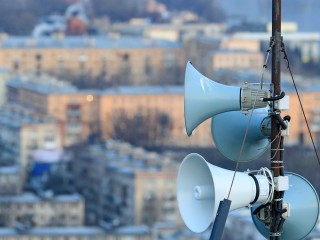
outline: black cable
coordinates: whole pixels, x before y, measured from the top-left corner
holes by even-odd
[[[283,130],[287,129],[287,124],[284,122],[279,113],[278,113],[276,114],[275,115],[275,116],[278,122]]]
[[[281,50],[284,54],[284,58],[287,62],[287,69],[288,69],[292,79],[293,83],[298,99],[303,115],[306,123],[307,127],[312,143],[314,149],[318,162],[319,166],[320,165],[320,161],[315,144],[313,139],[309,125],[307,120],[300,96],[292,73],[289,61],[288,56],[285,50],[284,43],[282,43],[282,48]]]
[[[282,91],[279,96],[271,97],[267,98],[263,98],[262,101],[274,101],[279,100],[285,97],[285,92]]]
[[[270,205],[270,202],[263,204],[257,207],[253,212],[254,216],[255,215],[262,209]]]

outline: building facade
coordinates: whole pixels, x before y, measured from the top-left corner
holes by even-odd
[[[0,167],[0,194],[1,196],[12,195],[17,195],[21,193],[22,189],[21,172],[20,168],[18,164],[13,165],[9,166],[4,166]]]
[[[264,62],[264,56],[261,52],[257,51],[258,52],[253,52],[241,50],[218,50],[220,51],[215,51],[210,55],[209,56],[209,69],[214,70],[242,70],[259,69],[263,66]]]
[[[59,226],[83,226],[84,220],[84,199],[78,194],[54,196],[46,199],[41,198],[31,193],[25,193],[15,196],[0,196],[0,207],[1,227],[14,227],[18,224],[30,224],[30,226],[38,227]]]
[[[105,223],[112,227],[124,225],[138,225],[145,224],[150,226],[156,222],[160,221],[169,222],[181,222],[177,207],[175,192],[175,182],[178,166],[178,164],[169,159],[154,153],[150,153],[140,148],[135,148],[128,144],[112,141],[108,141],[106,147],[92,145],[90,149],[85,149],[77,154],[77,161],[74,162],[73,170],[76,180],[76,187],[86,200],[86,222],[89,224],[97,224]]]
[[[0,51],[0,67],[15,71],[19,73],[34,72],[38,74],[45,72],[58,74],[60,76],[67,76],[71,74],[78,76],[85,75],[89,75],[95,77],[99,76],[104,79],[106,84],[112,82],[114,85],[126,83],[136,84],[147,83],[151,84],[154,79],[162,76],[162,72],[168,72],[171,66],[183,67],[185,60],[184,52],[182,46],[179,42],[146,39],[141,37],[124,37],[120,36],[102,37],[62,37],[44,38],[10,37],[2,39]]]
[[[53,148],[58,149],[62,147],[60,125],[54,119],[47,116],[41,115],[34,111],[29,110],[20,105],[14,104],[5,104],[0,110],[1,115],[0,118],[0,130],[1,128],[0,138],[4,148],[2,155],[3,160],[9,161],[13,163],[19,164],[23,180],[28,166],[28,159],[30,155],[35,149],[42,148]]]
[[[165,113],[171,120],[172,128],[165,139],[164,145],[175,145],[179,146],[192,145],[211,146],[212,142],[209,129],[210,125],[210,121],[208,121],[197,128],[190,139],[185,133],[184,118],[184,88],[180,86],[160,86],[140,87],[136,86],[126,87],[111,88],[107,90],[85,90],[79,91],[74,88],[65,86],[55,88],[49,85],[45,86],[39,83],[29,81],[13,80],[8,83],[8,101],[16,103],[45,116],[49,116],[57,120],[61,127],[62,145],[68,146],[81,141],[86,141],[88,137],[97,134],[101,134],[104,139],[110,139],[112,135],[114,118],[120,111],[124,111],[130,115],[138,113]]]

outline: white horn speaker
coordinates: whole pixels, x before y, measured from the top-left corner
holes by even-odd
[[[234,161],[240,161],[247,162],[258,158],[267,150],[270,144],[269,140],[271,129],[271,122],[265,109],[261,109],[257,110],[254,110],[248,130],[244,145],[240,157],[240,152],[242,144],[247,128],[250,119],[251,113],[245,115],[240,111],[227,112],[216,115],[212,118],[211,132],[216,147],[224,156]]]
[[[319,199],[316,191],[309,181],[297,174],[293,173],[286,173],[285,175],[289,177],[289,190],[285,191],[283,202],[289,204],[289,215],[285,221],[283,225],[283,231],[282,229],[281,239],[286,240],[298,240],[303,239],[312,231],[316,224],[318,220],[319,216]],[[257,205],[251,209],[252,218],[255,225],[260,233],[269,239],[269,228],[265,226],[263,222],[259,220],[257,216],[253,214],[254,210],[259,206]],[[268,217],[264,216],[265,220],[268,220]]]
[[[180,213],[185,224],[191,231],[199,233],[207,229],[211,223],[215,220],[219,202],[228,197],[229,191],[234,173],[234,171],[226,170],[210,164],[199,154],[193,153],[185,157],[179,169],[177,180],[177,197]],[[268,197],[270,189],[269,183],[267,177],[260,175],[248,175],[247,173],[237,172],[234,180],[233,185],[229,199],[232,201],[230,211],[239,208],[247,206],[253,202],[264,203]]]
[[[217,114],[224,112],[238,110],[242,110],[246,111],[253,108],[253,105],[257,108],[266,107],[268,102],[262,102],[262,98],[268,96],[268,92],[263,90],[251,89],[248,84],[243,87],[228,86],[221,84],[209,79],[196,70],[189,61],[186,66],[184,92],[184,104],[185,124],[187,135],[190,136],[195,128],[201,123],[207,119]],[[257,99],[254,104],[254,99]]]

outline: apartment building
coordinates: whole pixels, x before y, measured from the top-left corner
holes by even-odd
[[[105,124],[112,122],[112,118],[118,111],[123,110],[130,114],[141,112],[145,112],[154,110],[158,112],[163,112],[169,116],[173,125],[169,134],[165,141],[165,145],[174,145],[181,146],[192,145],[211,146],[212,144],[210,129],[210,121],[207,121],[195,130],[191,138],[187,137],[185,129],[184,114],[184,88],[181,86],[156,86],[152,87],[120,87],[107,90],[101,93],[100,114],[101,127],[103,135],[106,139],[110,138],[112,131],[112,124]]]
[[[15,103],[44,115],[47,115],[57,120],[61,127],[62,145],[69,146],[78,142],[87,140],[90,135],[95,134],[101,134],[106,139],[110,139],[112,135],[113,127],[112,121],[118,112],[124,110],[129,114],[152,111],[166,114],[170,117],[172,124],[172,128],[165,141],[165,145],[175,145],[179,146],[192,145],[211,146],[212,142],[210,134],[210,121],[207,121],[194,131],[192,138],[188,138],[185,132],[184,119],[184,102],[183,98],[184,90],[182,86],[140,86],[120,87],[103,90],[78,90],[71,86],[59,86],[56,84],[53,86],[44,82],[26,81],[20,79],[16,79],[8,82],[8,88],[7,93],[8,101]]]
[[[14,104],[5,104],[0,110],[0,137],[1,141],[4,146],[4,149],[1,154],[4,160],[19,164],[22,178],[24,178],[26,169],[28,164],[28,158],[34,150],[40,148],[44,149],[49,147],[50,148],[58,149],[62,147],[61,140],[61,133],[60,124],[55,120],[52,117],[40,115],[36,112],[27,109],[20,105]]]
[[[42,78],[32,77],[31,79],[25,80],[19,78],[9,81],[7,85],[7,97],[8,101],[22,106],[25,108],[35,112],[41,116],[48,117],[48,116],[56,120],[60,129],[55,132],[60,133],[62,146],[68,146],[80,141],[86,140],[90,133],[96,133],[99,129],[99,103],[98,96],[92,91],[79,91],[74,87],[61,81],[54,79]]]
[[[125,240],[129,239],[134,240],[152,240],[151,235],[148,228],[144,227],[121,228],[116,231],[112,232],[106,230],[100,227],[92,227],[88,226],[76,227],[67,227],[38,227],[27,229],[23,231],[19,229],[15,228],[0,228],[0,240],[62,240],[66,239],[75,240]]]
[[[132,84],[151,83],[155,79],[161,76],[163,72],[168,72],[172,66],[182,67],[185,61],[184,52],[181,43],[161,40],[153,40],[140,37],[123,37],[119,35],[114,35],[107,37],[103,36],[87,37],[67,37],[61,36],[42,38],[18,37],[9,36],[2,39],[0,53],[0,67],[9,69],[19,73],[34,72],[40,74],[43,72],[55,73],[61,76],[65,76],[69,74],[80,75],[90,75],[94,77],[101,76],[107,82],[119,83],[120,84],[124,81]]]
[[[107,141],[105,146],[101,146],[93,145],[77,153],[77,161],[74,161],[73,172],[77,180],[75,184],[79,192],[83,195],[86,200],[86,222],[90,224],[106,223],[112,227],[116,227],[120,225],[137,225],[144,224],[151,225],[156,222],[160,221],[169,222],[181,222],[177,207],[175,192],[175,184],[178,164],[172,160],[163,156],[137,148],[125,143],[111,141]]]
[[[208,60],[208,65],[209,70],[243,70],[258,69],[262,69],[264,62],[264,54],[259,51],[254,52],[242,50],[232,50],[226,49],[224,50],[220,50],[212,52],[208,57],[209,61]]]
[[[290,110],[283,113],[284,117],[287,114],[291,116],[290,127],[290,134],[286,141],[287,144],[312,144],[311,139],[309,133],[300,105],[299,100],[295,92],[290,92],[286,93],[290,96]],[[320,144],[320,91],[317,91],[317,87],[313,85],[309,90],[300,92],[299,94],[301,101],[303,105],[305,115],[308,121],[312,135],[317,145]]]
[[[0,194],[1,196],[12,195],[17,195],[21,193],[22,189],[21,175],[21,171],[19,165],[15,164],[16,165],[6,166],[1,166],[0,169]]]
[[[16,196],[0,196],[0,211],[1,227],[14,227],[18,224],[29,224],[35,227],[62,226],[82,226],[84,222],[84,201],[82,197],[77,194],[59,195],[46,198],[41,198],[32,193],[25,192]]]
[[[0,68],[0,106],[1,106],[5,103],[6,99],[6,82],[11,78],[11,74],[9,70],[8,69]]]
[[[301,61],[306,63],[312,61],[318,62],[320,58],[320,51],[319,53],[320,44],[319,46],[320,34],[317,32],[287,32],[283,34],[283,36],[285,45],[287,50],[293,50],[291,51],[299,50],[301,55]],[[270,33],[266,32],[254,33],[246,32],[242,32],[244,33],[239,32],[234,34],[231,38],[240,39],[254,41],[260,41],[261,50],[267,51],[270,44]]]

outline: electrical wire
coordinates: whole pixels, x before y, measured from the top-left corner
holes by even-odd
[[[307,119],[306,116],[302,103],[297,87],[294,79],[292,71],[290,65],[289,61],[288,56],[285,49],[284,43],[282,43],[281,50],[283,52],[284,56],[284,58],[287,62],[287,68],[291,76],[294,87],[297,95],[300,106],[302,111],[307,128],[311,139],[312,143],[317,159],[319,166],[320,164],[320,162],[319,155],[318,155],[314,140],[312,136],[311,130]]]
[[[257,100],[259,91],[258,90],[254,99],[253,105],[250,115],[249,119],[245,132],[243,140],[241,146],[239,154],[236,162],[236,166],[234,172],[227,198],[229,200],[231,192],[236,174],[242,154],[245,142],[248,134],[249,128],[251,124],[253,114],[254,110]],[[265,63],[263,66],[263,70],[261,79],[260,80],[260,89],[262,89],[263,84],[264,72],[266,71],[267,67],[267,61],[269,57],[270,49],[271,51],[272,44],[270,44],[268,51],[267,49],[267,54],[266,58]]]
[[[258,170],[251,170],[246,172],[251,173],[257,173],[257,175],[261,175],[265,176],[268,180],[269,187],[270,186],[271,186],[267,200],[263,203],[260,205],[266,205],[272,201],[275,187],[275,184],[273,179],[273,175],[271,171],[266,167],[263,167]]]

